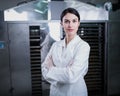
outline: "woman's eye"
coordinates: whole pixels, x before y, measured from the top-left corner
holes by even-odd
[[[68,23],[70,21],[66,20],[65,23]]]
[[[73,23],[78,22],[75,20],[73,20]]]

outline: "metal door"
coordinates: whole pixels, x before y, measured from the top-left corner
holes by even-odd
[[[0,96],[11,96],[11,92],[10,94],[11,90],[10,92],[11,87],[11,83],[10,72],[11,74],[10,70],[9,55],[9,48],[8,43],[9,41],[8,40],[7,25],[5,22],[4,23],[0,23]]]
[[[11,71],[12,69],[11,75],[13,91],[13,96],[31,96],[31,76],[30,59],[30,55],[29,34],[29,28],[27,24],[28,23],[14,22],[9,22],[8,24],[9,38],[10,44],[9,42],[10,48],[10,59]]]

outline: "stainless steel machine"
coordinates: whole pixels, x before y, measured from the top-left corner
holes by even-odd
[[[64,8],[70,7],[74,7],[80,12],[81,18],[81,25],[78,31],[79,36],[90,44],[91,48],[89,63],[89,69],[88,73],[85,77],[86,82],[88,89],[89,96],[107,96],[107,68],[108,64],[107,60],[108,44],[108,21],[109,17],[108,12],[103,7],[99,7],[94,6],[78,1],[73,1],[69,2],[65,1],[53,1],[49,2],[46,0],[37,0],[12,8],[8,9],[4,11],[4,20],[0,24],[0,69],[1,67],[0,74],[0,96],[48,96],[49,92],[49,84],[42,78],[41,71],[41,64],[46,56],[53,42],[58,41],[64,37],[62,29],[60,26],[59,16],[61,12]]]

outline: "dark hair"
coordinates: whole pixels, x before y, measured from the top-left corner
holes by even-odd
[[[77,16],[79,21],[80,21],[80,16],[77,10],[73,8],[68,8],[64,10],[63,11],[60,17],[61,22],[63,18],[67,13],[69,13],[73,14]]]

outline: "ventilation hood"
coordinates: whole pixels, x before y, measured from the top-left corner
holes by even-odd
[[[59,16],[60,16],[61,13],[65,8],[72,7],[76,9],[77,9],[80,14],[81,18],[81,20],[108,20],[109,16],[108,15],[108,11],[106,10],[102,7],[97,7],[93,5],[86,3],[85,3],[78,1],[68,1],[70,0],[64,1],[55,1],[39,0],[35,0],[37,1],[32,1],[25,4],[20,5],[6,10],[4,10],[4,21],[28,21],[45,20],[60,20]]]

